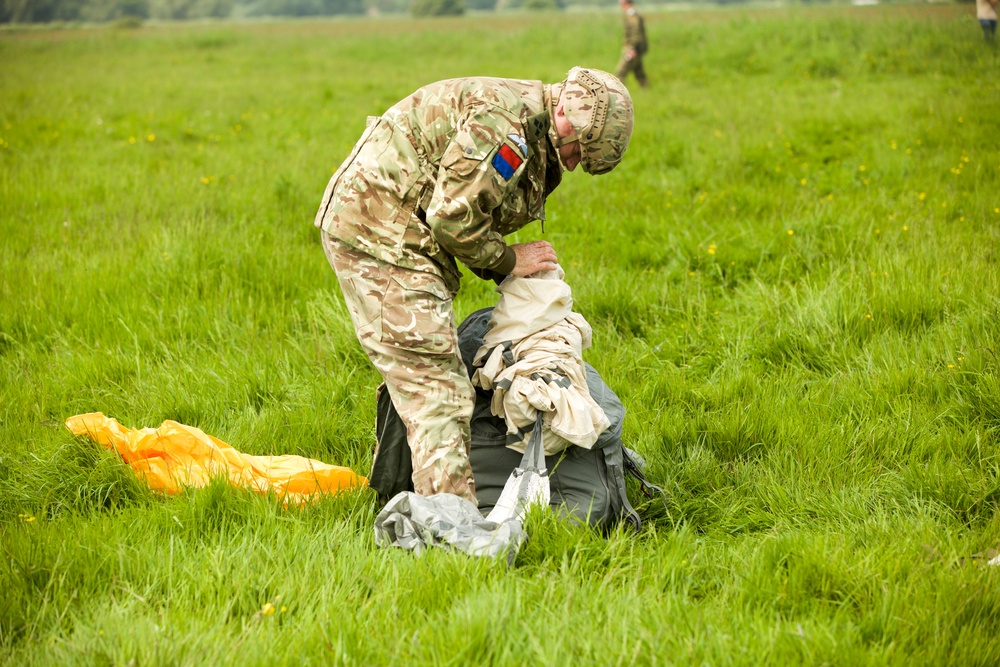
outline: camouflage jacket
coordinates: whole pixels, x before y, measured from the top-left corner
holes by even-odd
[[[624,22],[624,48],[633,48],[639,57],[647,53],[648,47],[644,26],[644,22],[642,17],[633,6],[625,13]]]
[[[314,223],[343,242],[389,264],[441,275],[452,293],[458,290],[460,277],[455,258],[473,269],[489,269],[508,274],[513,267],[513,253],[502,237],[545,215],[546,168],[552,152],[547,135],[550,123],[545,87],[541,82],[488,78],[466,78],[442,81],[423,87],[391,108],[381,117],[369,117],[367,130],[329,182]]]

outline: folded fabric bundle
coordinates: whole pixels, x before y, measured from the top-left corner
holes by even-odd
[[[532,427],[539,413],[543,414],[543,448],[546,455],[556,454],[571,444],[590,449],[611,423],[589,392],[581,352],[591,345],[592,329],[582,316],[573,312],[571,290],[563,280],[565,273],[560,268],[520,278],[509,275],[496,289],[502,295],[492,315],[484,341],[475,358],[477,369],[472,379],[474,385],[494,392],[491,407],[493,414],[505,419],[510,437],[509,447],[523,453]]]
[[[206,486],[213,478],[224,477],[234,486],[248,488],[262,494],[272,493],[288,502],[303,503],[321,494],[367,485],[367,479],[346,468],[295,455],[269,456],[256,456],[245,454],[196,428],[168,420],[158,428],[131,429],[122,426],[114,419],[99,412],[73,416],[66,420],[66,426],[76,435],[86,435],[109,449],[115,450],[152,489],[169,493],[178,493],[186,487]]]

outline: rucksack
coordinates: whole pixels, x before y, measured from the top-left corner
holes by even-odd
[[[587,384],[592,397],[605,412],[611,424],[590,450],[572,445],[556,455],[544,457],[549,474],[552,509],[602,528],[609,528],[621,521],[626,521],[638,531],[643,523],[627,497],[625,473],[634,475],[648,496],[651,490],[663,491],[647,482],[642,472],[643,462],[639,456],[623,446],[621,438],[625,407],[592,366],[585,363]],[[507,425],[503,419],[492,414],[490,407],[492,392],[476,387],[476,400],[471,422],[471,440],[470,461],[475,478],[479,509],[485,513],[495,505],[510,474],[521,462],[523,455],[508,447]],[[386,500],[403,491],[412,491],[412,467],[405,426],[395,409],[383,384],[378,391],[376,428],[377,446],[368,485]],[[470,377],[474,372],[473,359],[482,345],[493,308],[488,306],[469,315],[458,328],[460,351]]]

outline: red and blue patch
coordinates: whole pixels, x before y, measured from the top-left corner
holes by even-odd
[[[497,152],[494,157],[491,164],[505,180],[509,180],[520,166],[523,162],[523,158],[513,149],[508,144],[503,144]]]

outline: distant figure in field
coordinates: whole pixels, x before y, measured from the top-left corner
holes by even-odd
[[[622,56],[616,68],[616,76],[624,83],[629,72],[634,74],[640,86],[647,87],[648,82],[643,65],[643,58],[648,49],[643,19],[634,6],[632,0],[619,0],[619,5],[624,15],[624,40]]]
[[[977,17],[984,33],[984,38],[987,43],[991,45],[995,44],[995,38],[997,22],[997,8],[998,0],[976,0],[977,10]]]

